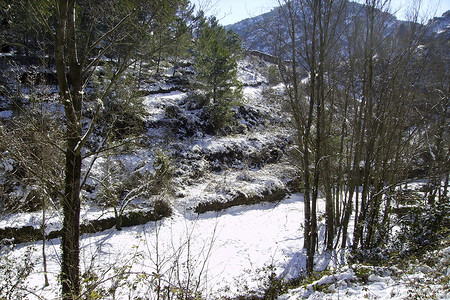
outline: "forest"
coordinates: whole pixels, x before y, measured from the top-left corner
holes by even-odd
[[[270,12],[226,27],[187,0],[21,0],[0,2],[0,280],[0,299],[361,299],[444,299],[450,295],[448,258],[450,253],[449,151],[450,12],[435,18],[420,16],[420,2],[411,3],[407,21],[398,20],[391,11],[390,1],[368,0],[363,4],[342,0],[283,0]]]

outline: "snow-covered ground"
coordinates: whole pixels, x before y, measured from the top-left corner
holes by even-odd
[[[172,217],[138,226],[125,228],[120,231],[112,229],[94,234],[84,234],[81,239],[81,264],[86,286],[95,278],[95,282],[105,282],[97,288],[111,291],[111,285],[118,287],[114,291],[115,299],[153,298],[157,280],[161,278],[162,286],[184,287],[201,292],[202,296],[211,299],[261,293],[272,271],[287,280],[300,275],[305,266],[305,256],[303,250],[303,197],[299,194],[293,194],[281,202],[234,207],[218,213],[211,212],[200,215],[187,211],[176,211]],[[429,267],[417,267],[409,274],[395,268],[385,269],[372,268],[367,274],[367,281],[364,285],[353,269],[345,265],[345,253],[339,251],[331,256],[322,253],[316,257],[317,270],[324,270],[327,266],[331,270],[318,280],[282,295],[278,299],[407,299],[412,295],[437,295],[443,299],[448,299],[449,291],[430,284],[425,287],[430,290],[415,290],[413,282],[428,277]],[[46,250],[50,285],[45,288],[41,254],[42,242],[21,245],[11,254],[21,259],[30,245],[34,248],[32,258],[37,264],[26,285],[35,293],[29,299],[58,299],[59,285],[57,278],[59,271],[60,239],[47,240]],[[448,267],[450,246],[442,251],[442,263]],[[322,200],[319,204],[319,215],[324,209]],[[128,274],[120,276],[121,270]],[[447,268],[447,277],[450,272]]]
[[[258,290],[257,270],[272,264],[280,270],[289,270],[290,275],[295,276],[305,263],[301,254],[303,207],[302,198],[298,193],[277,204],[263,204],[235,207],[219,213],[212,212],[199,215],[188,212],[184,214],[177,212],[171,217],[157,222],[151,222],[144,225],[125,228],[120,232],[113,229],[94,234],[82,235],[82,263],[83,273],[92,266],[92,273],[101,274],[110,268],[131,267],[130,271],[138,273],[153,274],[156,270],[158,258],[163,270],[161,275],[169,280],[169,269],[179,263],[180,272],[191,272],[195,280],[199,280],[203,294],[215,297],[222,294],[233,295],[240,292],[245,294],[244,283],[251,290]],[[60,243],[58,239],[47,241],[48,267],[50,278],[50,287],[43,288],[42,264],[37,264],[35,272],[29,277],[29,286],[39,295],[46,299],[54,299],[59,288],[58,281]],[[22,256],[28,245],[21,245],[13,254]],[[33,256],[36,261],[40,261],[41,251],[36,251]],[[138,294],[148,292],[145,287],[133,292]],[[122,297],[131,292],[126,287],[121,293]],[[42,242],[32,244],[37,249],[41,248]],[[189,259],[193,266],[187,266]],[[200,270],[205,262],[204,270]]]
[[[118,232],[115,228],[93,234],[84,234],[81,238],[81,267],[83,291],[89,288],[108,299],[153,299],[156,292],[165,293],[198,292],[202,297],[212,299],[242,295],[261,295],[273,279],[272,273],[283,280],[293,279],[303,274],[305,266],[305,254],[303,250],[303,226],[304,222],[303,201],[301,194],[290,194],[277,203],[265,203],[234,207],[218,212],[195,213],[194,206],[206,201],[226,201],[237,192],[246,195],[258,195],[265,191],[286,188],[285,179],[295,173],[292,167],[282,160],[253,167],[241,158],[225,163],[220,161],[222,171],[212,171],[211,166],[216,162],[208,158],[239,149],[244,158],[250,160],[275,145],[280,146],[289,135],[288,130],[277,127],[277,122],[285,122],[286,116],[280,113],[280,102],[267,102],[262,95],[267,89],[262,75],[250,68],[248,62],[240,62],[240,79],[250,85],[245,87],[243,103],[257,114],[270,120],[259,124],[243,124],[249,129],[243,133],[219,137],[199,134],[184,140],[171,148],[181,162],[191,164],[185,167],[202,171],[201,176],[193,176],[192,170],[182,171],[180,176],[174,179],[175,194],[169,201],[174,209],[173,215],[156,222],[125,228]],[[320,244],[315,262],[317,271],[328,269],[317,280],[285,293],[279,299],[403,299],[417,295],[435,295],[439,298],[449,298],[448,285],[413,285],[418,281],[424,280],[430,273],[429,267],[419,267],[408,273],[395,269],[376,270],[365,266],[347,266],[347,250],[339,250],[331,254],[322,252],[324,245]],[[58,299],[60,292],[58,277],[60,270],[60,239],[46,241],[47,268],[50,286],[44,287],[44,273],[42,259],[42,241],[17,245],[9,254],[8,259],[20,265],[29,250],[36,266],[25,282],[29,299]],[[182,91],[173,91],[162,95],[152,94],[145,97],[143,104],[148,111],[147,122],[169,122],[165,115],[167,107],[180,105],[188,95]],[[154,157],[149,149],[143,147],[129,154],[121,154],[119,158],[128,174],[144,169],[152,172]],[[42,220],[42,211],[1,216],[0,228],[29,226],[40,228]],[[115,216],[112,208],[101,208],[85,200],[82,209],[82,222]],[[60,229],[62,218],[58,211],[50,209],[46,217],[47,231]],[[450,275],[449,261],[450,247],[445,247],[437,255],[442,266],[448,266],[443,274]],[[93,166],[92,176],[99,178],[105,176],[101,167],[107,158],[99,157]],[[153,137],[164,142],[170,128],[152,128]],[[197,117],[197,111],[185,110],[186,117],[191,120]],[[319,239],[323,241],[324,221],[320,217]],[[361,282],[360,269],[368,269],[366,282]],[[320,198],[318,213],[323,217],[324,203]],[[83,196],[89,199],[96,196],[86,192]],[[277,93],[281,87],[272,87],[272,92]],[[0,276],[9,276],[4,272]]]

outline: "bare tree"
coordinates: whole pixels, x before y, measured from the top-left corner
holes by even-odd
[[[305,201],[305,247],[307,251],[307,273],[311,274],[313,270],[314,255],[317,244],[317,202],[320,191],[324,193],[326,201],[327,250],[332,251],[335,232],[335,219],[334,186],[332,170],[333,160],[337,157],[332,150],[332,130],[334,103],[338,90],[334,83],[333,75],[337,57],[336,55],[340,32],[345,15],[346,1],[327,1],[314,0],[310,1],[283,1],[280,8],[283,20],[287,20],[289,47],[283,47],[288,53],[279,53],[289,59],[289,65],[282,64],[281,67],[289,98],[290,109],[292,113],[301,165],[302,185]],[[301,83],[301,74],[306,72],[308,78]]]
[[[165,26],[165,20],[175,14],[181,1],[102,1],[92,0],[81,3],[73,0],[45,0],[33,1],[24,0],[11,3],[12,11],[25,11],[39,30],[35,37],[38,45],[46,45],[33,50],[35,57],[51,57],[55,68],[60,101],[64,109],[65,149],[60,149],[64,156],[64,187],[60,197],[63,213],[61,278],[63,299],[70,299],[78,297],[80,289],[79,269],[80,201],[80,192],[82,180],[82,166],[83,158],[93,153],[86,153],[85,145],[95,128],[104,102],[109,100],[115,84],[128,69],[138,58],[142,58],[139,54],[145,43],[152,43],[152,31],[157,26]],[[105,61],[105,57],[109,57],[112,67],[112,71],[104,86],[94,98],[96,102],[85,96],[86,88],[92,81],[92,75],[98,66]],[[23,43],[14,36],[10,43],[27,48],[29,38]],[[92,113],[86,118],[88,109],[92,109]]]
[[[354,113],[349,123],[351,137],[348,154],[349,158],[347,168],[348,186],[343,219],[342,244],[345,248],[347,237],[347,228],[354,201],[355,217],[355,226],[353,238],[353,249],[364,248],[373,248],[386,242],[392,198],[396,187],[408,178],[408,169],[418,147],[415,141],[421,121],[415,108],[420,101],[420,87],[426,65],[421,57],[419,45],[424,38],[421,25],[417,23],[417,18],[392,27],[393,16],[389,12],[389,1],[375,1],[367,1],[363,9],[348,29],[346,36],[348,46],[346,62],[347,67],[346,78],[349,94],[349,109]]]

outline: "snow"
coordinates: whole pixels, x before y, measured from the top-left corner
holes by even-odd
[[[160,120],[164,118],[164,110],[167,106],[176,104],[177,103],[186,97],[186,93],[178,91],[174,91],[166,94],[158,94],[150,95],[145,97],[143,102],[144,106],[149,114],[150,115],[148,119],[150,121],[155,121]]]
[[[220,212],[210,212],[198,215],[188,210],[177,209],[173,216],[159,221],[126,228],[120,231],[113,229],[93,234],[84,234],[81,238],[81,260],[82,274],[93,271],[101,280],[110,276],[113,269],[129,268],[133,274],[154,274],[159,267],[159,273],[169,280],[176,280],[171,275],[172,268],[177,267],[201,282],[200,287],[204,295],[215,299],[221,297],[233,297],[242,293],[261,290],[261,276],[267,266],[273,266],[276,273],[286,279],[298,277],[305,266],[305,254],[302,250],[303,242],[303,197],[299,194],[294,194],[277,203],[266,203],[249,206],[236,206]],[[310,284],[290,291],[278,299],[290,300],[302,298],[314,299],[404,299],[408,294],[409,289],[407,283],[385,273],[381,274],[374,273],[369,275],[367,284],[363,285],[357,283],[357,277],[351,268],[342,266],[338,259],[339,254],[334,254],[333,258],[325,254],[316,257],[316,265],[320,265],[325,259],[334,271],[332,275],[326,275]],[[59,285],[57,278],[59,267],[60,243],[59,238],[48,241],[46,248],[50,282],[50,286],[43,288],[43,267],[38,263],[34,272],[28,279],[28,287],[33,288],[40,297],[47,299],[54,299],[58,297]],[[137,284],[137,289],[131,291],[127,286],[117,289],[116,296],[120,299],[130,296],[135,297],[149,293],[147,284]],[[12,255],[19,257],[24,254],[29,245],[34,246],[33,260],[40,261],[42,241],[25,245],[19,245]],[[322,199],[319,204],[319,214],[325,210]],[[423,276],[422,269],[417,271],[416,276]],[[193,188],[191,195],[201,192]],[[128,280],[137,280],[135,276]],[[37,299],[33,295],[29,299]],[[443,250],[449,252],[450,248]]]
[[[238,62],[238,72],[237,76],[239,81],[246,84],[247,85],[258,85],[262,83],[266,83],[267,79],[260,73],[255,70],[253,65],[247,62],[247,61],[242,60]]]
[[[102,287],[107,290],[117,285],[116,299],[135,298],[148,295],[154,291],[153,283],[161,277],[166,285],[188,284],[185,278],[190,278],[190,288],[197,286],[204,297],[214,299],[262,292],[262,278],[266,278],[270,269],[286,281],[302,275],[306,264],[303,248],[303,228],[304,222],[303,199],[301,194],[288,195],[281,202],[232,207],[218,212],[209,212],[199,215],[192,209],[201,202],[218,200],[227,201],[237,192],[247,195],[259,195],[268,190],[275,190],[285,187],[284,179],[295,172],[285,164],[277,163],[254,168],[235,164],[220,172],[205,172],[201,178],[176,178],[176,197],[168,199],[175,210],[171,217],[142,225],[124,228],[120,232],[113,228],[102,232],[81,235],[81,274],[95,273],[100,282],[104,280]],[[416,267],[414,274],[396,277],[400,270],[390,273],[370,273],[365,284],[360,283],[354,270],[346,265],[346,250],[339,249],[332,254],[321,252],[324,245],[320,244],[315,263],[317,271],[331,270],[315,281],[290,291],[278,299],[403,299],[409,295],[409,281],[424,278],[430,270],[425,266]],[[261,126],[259,131],[221,137],[204,136],[193,138],[181,144],[180,156],[187,157],[202,170],[207,169],[205,155],[216,155],[240,148],[249,157],[258,153],[266,146],[277,142],[277,135],[287,136],[286,132],[277,131]],[[18,245],[10,254],[11,258],[21,260],[29,247],[33,248],[33,260],[37,263],[33,272],[26,282],[27,288],[34,291],[34,295],[28,295],[29,299],[56,299],[60,297],[58,276],[60,271],[60,239],[53,239],[46,242],[48,270],[50,285],[44,288],[41,250],[42,241]],[[240,62],[240,79],[250,86],[245,86],[243,102],[262,114],[275,114],[274,118],[284,118],[272,110],[281,104],[262,103],[262,92],[267,87],[260,73],[250,68],[247,62]],[[188,96],[185,92],[174,91],[164,94],[145,95],[143,103],[149,114],[147,122],[164,120],[166,107],[180,104]],[[117,156],[127,172],[146,170],[152,172],[154,157],[149,149],[139,149],[130,154]],[[11,214],[0,218],[0,228],[28,226],[40,228],[42,220],[42,212]],[[113,208],[102,209],[89,202],[83,202],[81,219],[84,223],[104,217],[114,217]],[[61,229],[62,217],[59,211],[49,209],[46,218],[46,232]],[[107,160],[100,156],[94,163],[91,177],[101,178],[105,176],[102,166]],[[10,170],[14,162],[3,160],[0,164],[0,170]],[[441,264],[448,264],[449,247],[445,249]],[[324,213],[324,200],[319,198],[318,216]],[[324,232],[324,218],[318,225],[322,244]],[[128,275],[121,278],[118,274],[125,269]],[[270,87],[279,92],[282,86]],[[95,196],[85,193],[86,198]],[[85,286],[90,281],[83,280]]]
[[[228,295],[233,295],[237,290],[234,284],[237,279],[245,281],[253,289],[258,287],[258,283],[244,276],[255,272],[266,264],[273,263],[277,268],[301,264],[303,258],[295,255],[302,246],[301,220],[303,215],[302,198],[299,194],[295,194],[278,204],[261,204],[250,206],[232,208],[220,213],[207,213],[199,216],[192,213],[182,214],[178,212],[173,216],[158,222],[151,222],[144,225],[125,228],[120,232],[113,229],[98,233],[83,235],[81,239],[82,250],[81,254],[83,271],[94,263],[96,272],[101,274],[113,265],[116,267],[125,266],[130,260],[137,259],[131,268],[137,272],[145,272],[149,274],[155,271],[154,257],[156,253],[152,249],[158,244],[160,256],[185,250],[183,245],[190,243],[190,251],[196,256],[204,255],[208,265],[205,271],[209,285],[208,292],[217,295],[223,291]],[[40,264],[29,280],[29,287],[35,287],[39,294],[48,299],[53,299],[58,288],[56,277],[59,267],[59,239],[47,241],[48,262],[51,275],[51,286],[42,289],[42,270]],[[22,253],[27,247],[22,246],[17,249],[15,254]],[[39,260],[40,252],[34,252],[34,259]],[[210,246],[212,250],[208,257],[205,252]],[[41,241],[34,244],[37,248],[41,247]],[[140,253],[139,259],[133,257],[136,253]]]
[[[5,110],[7,111],[0,111],[0,119],[10,119],[13,115],[13,111],[9,110]]]
[[[281,300],[309,299],[345,300],[368,299],[406,299],[404,298],[409,295],[408,287],[403,283],[396,282],[390,279],[383,279],[379,281],[370,282],[364,285],[358,285],[356,282],[357,279],[352,270],[348,270],[331,276],[326,276],[310,285],[305,288],[304,287],[292,290],[288,293],[278,298]],[[322,287],[322,291],[318,290],[320,285],[328,285],[327,289]]]

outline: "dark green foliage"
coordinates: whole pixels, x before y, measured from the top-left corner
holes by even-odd
[[[449,234],[450,230],[450,203],[444,199],[443,201],[439,201],[434,205],[422,205],[408,208],[399,221],[399,225],[401,226],[401,231],[396,239],[396,246],[400,254],[409,254],[419,252],[425,249],[429,246],[435,246],[438,241]]]
[[[279,295],[287,292],[288,285],[284,279],[276,274],[276,269],[274,265],[270,265],[262,268],[261,270],[266,277],[262,278],[264,293],[264,299],[270,300],[277,299]]]
[[[355,274],[355,275],[358,279],[364,283],[367,283],[372,270],[370,268],[359,265],[358,265],[354,267],[353,266],[353,270]]]
[[[154,164],[155,172],[153,185],[155,189],[156,189],[160,192],[168,192],[170,188],[170,182],[173,176],[174,170],[173,163],[169,155],[168,155],[161,150],[157,150],[155,154],[155,160]]]
[[[171,206],[167,201],[159,199],[158,199],[153,202],[153,215],[156,221],[164,217],[168,217],[168,216],[172,215],[173,210]]]
[[[275,65],[271,65],[267,70],[268,75],[267,76],[270,85],[275,85],[281,82],[279,71],[277,66]]]
[[[109,126],[111,131],[115,138],[122,139],[132,136],[136,136],[144,133],[144,119],[146,115],[146,111],[143,105],[143,99],[138,93],[138,80],[131,74],[124,74],[121,78],[116,80],[116,84],[111,88],[105,101],[102,102],[103,108],[100,114],[99,123]],[[101,93],[109,92],[104,89],[108,86],[109,78],[114,77],[114,66],[109,63],[105,63],[101,68],[101,72],[96,72],[94,78],[94,90],[90,97],[93,101],[87,105],[97,105],[94,98],[100,99]],[[92,113],[92,110],[88,110],[87,113]]]
[[[157,60],[158,62],[158,66],[157,70],[159,71],[159,64],[164,55],[172,65],[173,69],[173,76],[181,64],[179,59],[187,58],[188,50],[191,45],[192,36],[191,27],[191,17],[193,12],[193,8],[188,1],[184,0],[180,2],[178,12],[171,18],[166,26],[160,26],[162,30],[159,36],[159,48]]]
[[[209,20],[202,22],[199,30],[197,43],[195,47],[194,60],[194,66],[197,72],[197,83],[199,88],[204,92],[206,100],[208,104],[208,112],[211,124],[217,132],[220,130],[229,122],[233,115],[230,109],[236,100],[240,98],[242,92],[241,87],[237,80],[237,59],[241,49],[241,43],[239,37],[231,31],[227,31],[224,27],[220,26],[215,18],[210,18]]]
[[[397,261],[400,265],[405,258],[421,255],[427,251],[437,248],[440,242],[448,238],[450,230],[450,206],[446,197],[439,201],[434,205],[427,205],[425,197],[416,191],[406,190],[397,192],[395,201],[402,206],[392,209],[393,215],[393,224],[400,227],[400,231],[392,236],[385,235],[387,240],[380,242],[380,246],[369,249],[358,249],[353,252],[350,258],[351,261],[371,264],[376,266],[390,264]]]

